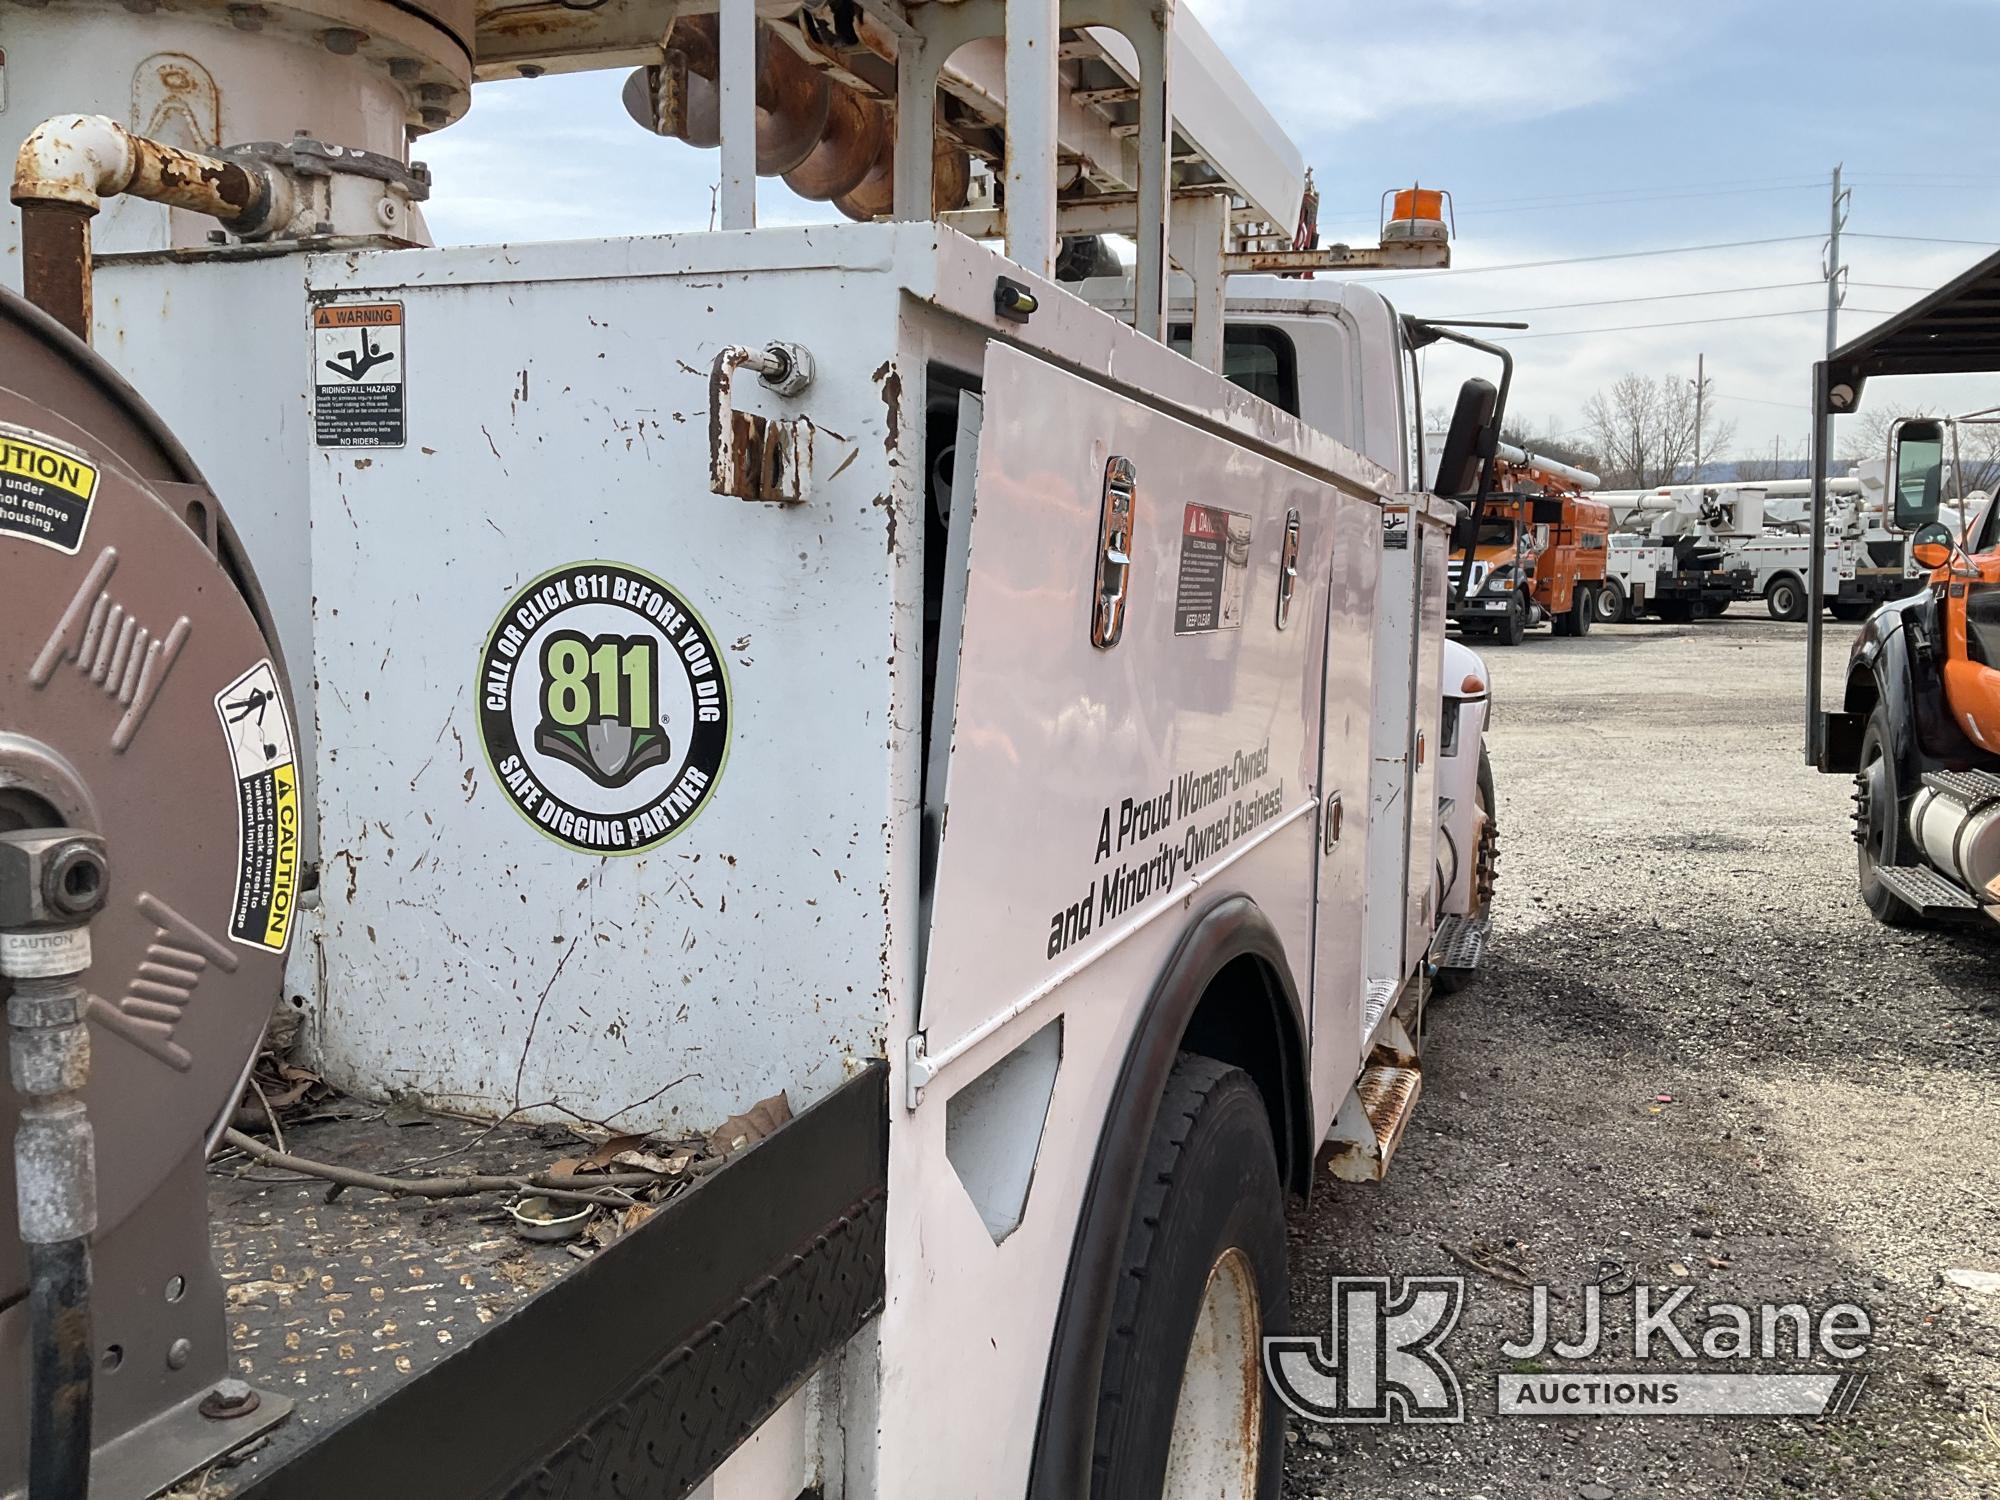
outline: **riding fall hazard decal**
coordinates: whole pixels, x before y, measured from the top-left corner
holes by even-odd
[[[724,662],[706,625],[688,603],[663,581],[626,564],[593,561],[569,564],[531,581],[510,600],[489,636],[480,662],[480,733],[490,767],[520,814],[557,843],[591,854],[634,854],[656,846],[677,835],[706,805],[727,759],[731,701]]]

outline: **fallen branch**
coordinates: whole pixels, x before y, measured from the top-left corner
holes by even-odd
[[[226,1128],[222,1139],[229,1145],[263,1164],[335,1183],[338,1187],[370,1190],[398,1197],[452,1198],[492,1193],[537,1193],[555,1200],[628,1208],[634,1200],[629,1195],[582,1191],[567,1186],[583,1179],[567,1176],[559,1178],[547,1173],[513,1176],[472,1174],[447,1177],[395,1178],[304,1158],[273,1148],[233,1128]],[[654,1186],[664,1179],[653,1173],[627,1173],[592,1176],[592,1185],[605,1189]]]

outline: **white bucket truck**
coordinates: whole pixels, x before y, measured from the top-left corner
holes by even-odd
[[[255,1454],[202,1480],[209,1495],[929,1496],[1277,1496],[1284,1429],[1258,1343],[1287,1322],[1286,1197],[1382,1175],[1419,1093],[1425,997],[1478,963],[1495,863],[1485,667],[1444,637],[1448,504],[1416,489],[1407,331],[1373,291],[1270,281],[1224,307],[1230,275],[1442,262],[1442,225],[1396,219],[1378,249],[1292,249],[1305,183],[1296,151],[1186,12],[1137,0],[646,4],[577,9],[304,0],[146,9],[57,0],[6,22],[27,302],[6,296],[0,422],[58,530],[0,520],[1,601],[0,837],[27,826],[102,837],[113,897],[87,924],[89,1018],[96,1196],[59,1247],[103,1274],[57,1285],[40,1219],[0,1224],[0,1393],[42,1411],[53,1379],[92,1424],[0,1425],[0,1489],[95,1460],[102,1500],[144,1495],[270,1427]],[[447,1207],[416,1221],[388,1199],[217,1178],[212,1213],[203,1170],[281,992],[317,1072],[351,1094],[473,1115],[700,1133],[781,1090],[796,1113],[582,1264]],[[425,249],[407,140],[462,113],[472,79],[634,63],[638,113],[721,151],[720,230],[649,238]],[[1057,284],[1058,242],[1107,229],[1135,236],[1125,323]],[[758,172],[840,204],[853,224],[756,229]],[[416,1151],[388,1122],[341,1137],[349,1164],[404,1170]],[[1169,261],[1186,272],[1186,356],[1170,347]],[[1454,451],[1490,451],[1492,402]]]

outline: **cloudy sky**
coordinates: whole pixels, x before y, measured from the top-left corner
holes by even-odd
[[[1702,353],[1740,456],[1801,447],[1809,364],[1824,342],[1822,259],[1832,167],[1843,162],[1853,195],[1845,250],[1851,278],[1840,335],[1848,339],[2000,245],[2000,141],[1991,130],[2000,44],[2000,4],[1992,0],[1665,0],[1372,0],[1188,0],[1317,171],[1326,237],[1372,242],[1381,189],[1416,179],[1454,191],[1458,233],[1452,272],[1403,274],[1377,284],[1406,311],[1521,318],[1533,327],[1517,341],[1516,414],[1553,432],[1579,428],[1586,399],[1625,372],[1692,374]],[[618,104],[622,73],[480,85],[469,118],[421,146],[438,179],[429,222],[442,242],[646,233],[708,225],[715,158],[640,132]],[[2000,401],[1974,381],[1878,390],[1870,405],[1924,400],[1957,409]],[[823,218],[831,212],[764,185],[766,222]],[[1444,364],[1426,373],[1437,391],[1464,372]]]

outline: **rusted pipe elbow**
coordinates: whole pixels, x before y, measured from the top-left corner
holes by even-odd
[[[87,341],[91,333],[89,221],[109,197],[124,194],[211,216],[241,233],[253,234],[271,218],[283,184],[265,168],[186,151],[133,133],[102,115],[63,115],[45,121],[26,137],[17,155],[10,197],[22,210],[23,283],[28,298]]]
[[[271,193],[271,181],[259,168],[178,148],[133,133],[107,116],[71,115],[46,120],[25,139],[17,155],[10,198],[18,205],[54,202],[68,203],[94,215],[106,197],[125,194],[208,215],[233,226],[250,228],[264,212]]]

